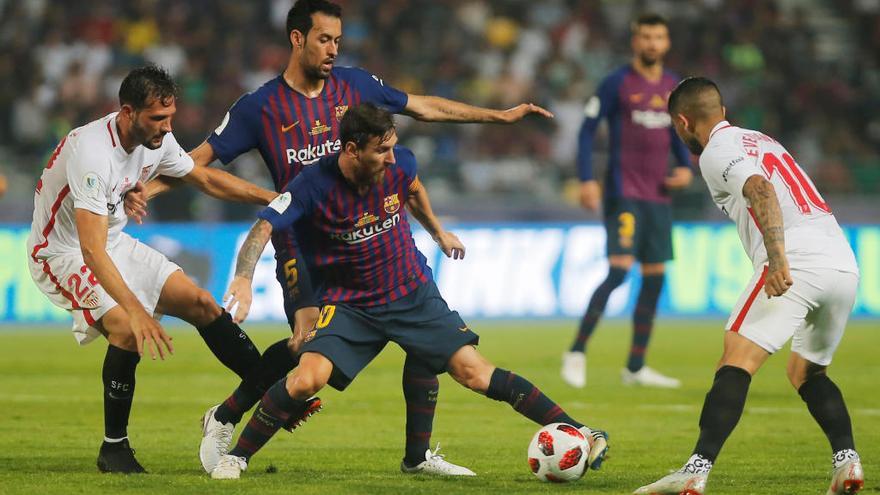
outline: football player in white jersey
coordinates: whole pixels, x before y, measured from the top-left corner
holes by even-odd
[[[829,208],[803,170],[780,143],[760,132],[736,127],[726,121],[721,95],[716,85],[706,78],[687,78],[671,94],[668,105],[676,131],[694,154],[700,155],[700,169],[716,205],[735,222],[743,244],[755,268],[755,276],[742,295],[727,324],[723,352],[713,384],[705,399],[699,423],[701,434],[691,457],[680,470],[637,490],[636,494],[703,495],[712,464],[742,415],[751,378],[771,355],[792,339],[787,369],[788,378],[829,440],[832,448],[833,473],[828,495],[857,493],[864,485],[862,467],[854,443],[851,422],[842,394],[826,372],[841,338],[856,297],[859,273],[853,252]]]
[[[74,337],[83,345],[103,334],[109,343],[103,367],[105,436],[98,458],[98,468],[104,472],[144,472],[127,441],[127,427],[134,390],[136,366],[146,347],[154,360],[174,351],[171,340],[157,320],[163,313],[177,316],[195,326],[212,351],[222,363],[242,377],[258,362],[260,354],[247,336],[206,290],[198,288],[177,266],[159,253],[121,231],[128,220],[121,205],[126,192],[159,175],[175,176],[218,198],[267,204],[276,195],[217,169],[196,167],[171,134],[171,122],[175,111],[176,87],[166,72],[152,65],[131,71],[120,86],[120,110],[70,132],[55,149],[36,188],[32,229],[28,242],[28,262],[35,284],[54,304],[72,312]]]

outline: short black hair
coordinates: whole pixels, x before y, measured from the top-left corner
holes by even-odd
[[[666,18],[656,13],[643,13],[634,20],[631,25],[631,30],[633,34],[637,33],[638,29],[643,26],[653,26],[662,25],[668,28],[669,26]]]
[[[176,98],[178,94],[178,89],[169,73],[161,67],[152,64],[134,69],[123,79],[119,91],[119,98],[120,106],[128,104],[137,110],[146,108],[152,99],[157,98],[164,105],[169,98]]]
[[[379,107],[372,103],[364,103],[348,109],[340,122],[340,139],[343,147],[349,142],[354,142],[358,149],[363,149],[370,140],[375,137],[380,137],[380,142],[387,140],[395,128],[393,116],[390,112]]]
[[[722,106],[723,102],[720,91],[716,83],[706,77],[688,77],[678,83],[670,95],[668,101],[668,110],[671,115],[682,114],[691,117],[702,117]],[[718,95],[715,101],[714,95]]]
[[[286,30],[288,41],[290,43],[290,33],[294,30],[298,30],[306,37],[313,25],[312,16],[315,12],[342,19],[342,9],[338,4],[325,0],[298,0],[288,12],[286,23]]]

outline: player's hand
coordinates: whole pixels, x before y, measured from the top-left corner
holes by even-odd
[[[786,260],[775,263],[770,263],[765,279],[764,291],[767,295],[768,299],[775,296],[782,296],[793,284],[793,280],[790,273],[789,266]]]
[[[4,195],[7,190],[7,180],[5,176],[1,174],[0,175],[0,198]]]
[[[233,279],[223,299],[224,305],[231,314],[234,309],[233,320],[236,323],[242,323],[246,318],[252,303],[252,289],[250,280],[240,276],[233,277]]]
[[[159,323],[145,311],[139,311],[129,315],[131,329],[135,336],[138,355],[143,356],[145,347],[148,348],[152,359],[155,360],[158,355],[163,361],[165,358],[165,349],[169,354],[173,354],[172,338],[167,334]]]
[[[667,176],[664,181],[665,187],[669,190],[682,189],[688,187],[692,181],[693,177],[693,173],[689,167],[675,167],[671,176]]]
[[[601,196],[600,188],[598,182],[594,180],[581,182],[580,199],[582,207],[591,211],[598,211],[600,206]]]
[[[501,112],[501,121],[508,124],[518,122],[526,116],[530,114],[537,114],[546,118],[554,118],[553,114],[547,110],[537,105],[530,103],[523,103],[507,110]]]
[[[456,259],[463,259],[465,255],[465,247],[456,235],[447,231],[440,231],[434,238],[444,254],[449,258]]]
[[[143,217],[147,216],[146,208],[147,202],[144,183],[138,180],[134,188],[125,193],[124,198],[124,211],[126,215],[133,218],[136,223],[142,224]]]

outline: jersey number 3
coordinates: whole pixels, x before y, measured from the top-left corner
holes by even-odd
[[[803,215],[811,214],[811,206],[816,208],[825,213],[831,213],[830,208],[820,195],[814,186],[794,160],[787,152],[782,155],[782,160],[773,153],[764,153],[762,160],[762,166],[767,177],[771,179],[774,173],[778,173],[785,184],[793,200]]]

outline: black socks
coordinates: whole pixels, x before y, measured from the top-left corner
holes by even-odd
[[[135,371],[140,359],[139,353],[124,350],[111,344],[107,349],[103,366],[102,374],[104,394],[104,409],[105,441],[120,441],[127,436],[127,427],[132,404],[135,385]]]

